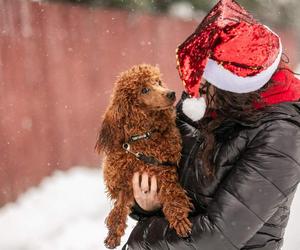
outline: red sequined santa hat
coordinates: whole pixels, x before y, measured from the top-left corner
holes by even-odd
[[[269,81],[276,70],[280,62],[282,51],[282,46],[279,37],[267,27],[257,22],[246,10],[233,0],[221,0],[217,4],[202,21],[194,33],[184,42],[177,48],[177,61],[179,73],[187,92],[193,97],[198,97],[202,77],[215,86],[220,89],[236,93],[245,93],[258,90]]]

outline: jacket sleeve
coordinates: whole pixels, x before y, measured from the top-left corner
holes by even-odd
[[[131,209],[131,213],[128,215],[133,219],[139,221],[150,217],[153,216],[163,216],[163,214],[160,208],[153,211],[147,211],[142,208],[135,202],[132,208]]]
[[[258,134],[249,143],[246,150],[241,155],[228,175],[219,185],[213,199],[208,205],[207,214],[200,214],[191,218],[193,226],[191,235],[187,238],[183,239],[178,237],[174,231],[168,227],[168,222],[162,217],[152,217],[146,220],[139,222],[132,232],[127,243],[123,249],[183,249],[226,250],[241,249],[276,211],[280,205],[286,200],[289,193],[298,183],[300,178],[300,134],[299,127],[291,123],[284,121],[272,121]]]

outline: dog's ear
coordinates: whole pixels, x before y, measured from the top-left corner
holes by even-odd
[[[98,134],[97,143],[96,141],[95,149],[98,153],[111,151],[115,147],[120,147],[124,141],[124,117],[125,113],[118,107],[111,106],[106,112],[103,118],[102,124]]]

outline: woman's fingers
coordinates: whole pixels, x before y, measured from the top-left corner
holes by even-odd
[[[136,172],[133,176],[132,182],[133,188],[133,193],[135,200],[139,206],[143,209],[147,211],[152,211],[156,209],[161,207],[161,204],[158,198],[157,189],[158,189],[157,184],[157,180],[155,176],[153,176],[152,175],[150,185],[149,182],[149,177],[148,173],[143,173],[141,177],[141,183],[140,180],[140,173]]]
[[[147,211],[152,211],[156,209],[161,207],[160,200],[159,202],[157,191],[157,180],[155,176],[151,176],[151,180],[149,185],[149,176],[146,172],[142,174],[141,183],[140,180],[140,172],[135,172],[132,179],[133,193],[135,200],[139,206],[143,209]]]
[[[156,176],[152,176],[151,178],[151,182],[150,191],[151,195],[157,195],[157,181]]]
[[[141,191],[144,193],[148,193],[149,191],[149,184],[148,175],[147,173],[143,173],[142,175],[141,186]]]
[[[133,186],[133,190],[134,196],[136,199],[140,196],[141,191],[140,187],[140,183],[139,178],[140,174],[137,172],[135,172],[133,176],[132,182]]]

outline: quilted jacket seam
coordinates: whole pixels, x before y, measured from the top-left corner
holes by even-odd
[[[266,223],[263,219],[258,216],[254,211],[247,206],[245,202],[241,201],[240,199],[227,189],[225,187],[224,190],[230,194],[232,196],[238,201],[252,213],[260,220],[263,224]]]
[[[294,158],[287,154],[283,152],[282,151],[275,148],[269,145],[266,145],[266,147],[271,148],[269,149],[275,150],[275,151],[280,153],[290,159],[300,167],[300,162],[296,161]]]
[[[287,195],[276,185],[270,180],[266,177],[259,171],[253,167],[249,165],[249,167],[255,171],[262,177],[277,189],[287,200],[288,196],[289,195]]]
[[[219,231],[223,236],[225,238],[226,238],[231,245],[238,250],[241,249],[235,245],[231,240],[230,237],[229,237],[221,230],[219,226],[214,223],[215,227],[217,227]]]

